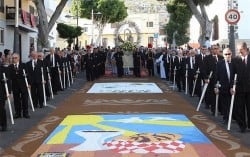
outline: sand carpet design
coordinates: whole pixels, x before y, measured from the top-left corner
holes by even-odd
[[[113,82],[109,83],[96,83],[91,87],[87,93],[162,93],[162,90],[154,83],[135,82],[134,82]]]
[[[101,152],[104,157],[119,156],[124,156],[130,154],[136,154],[142,157],[150,154],[153,155],[159,154],[171,157],[174,155],[198,157],[225,157],[208,138],[202,134],[192,122],[185,115],[171,114],[135,114],[133,115],[71,115],[66,117],[61,123],[50,135],[32,156],[34,157],[39,156],[45,156],[49,154],[58,153],[65,154],[71,157],[76,157],[85,156],[90,153],[95,157]],[[206,151],[206,156],[198,152],[202,152]]]
[[[250,150],[240,143],[238,139],[234,137],[228,132],[212,121],[205,115],[201,112],[196,112],[194,107],[183,98],[172,90],[166,83],[166,82],[156,78],[145,78],[141,79],[135,78],[105,78],[105,77],[93,82],[87,82],[81,90],[77,91],[71,96],[68,98],[51,113],[29,131],[17,141],[13,141],[13,145],[7,148],[4,152],[0,154],[1,157],[29,157],[35,152],[38,154],[42,152],[49,152],[54,149],[53,156],[67,156],[67,151],[64,153],[60,153],[62,145],[66,146],[62,150],[68,150],[75,147],[84,142],[84,138],[73,132],[74,135],[78,137],[79,141],[75,144],[69,143],[67,145],[63,144],[50,145],[45,143],[51,136],[53,131],[61,125],[63,119],[70,115],[78,115],[82,116],[87,115],[117,115],[115,116],[128,115],[133,116],[137,115],[143,122],[149,118],[143,119],[139,115],[148,114],[146,115],[156,114],[162,117],[173,114],[184,115],[190,120],[198,132],[203,132],[202,136],[208,142],[204,144],[197,144],[186,141],[184,134],[180,134],[177,132],[167,131],[157,132],[159,136],[168,136],[165,134],[174,133],[180,135],[181,137],[173,143],[165,141],[165,143],[160,143],[154,139],[152,143],[158,147],[163,148],[167,152],[165,148],[169,148],[168,146],[176,145],[178,144],[179,153],[161,153],[156,154],[151,152],[147,154],[139,153],[119,153],[120,149],[115,150],[115,149],[92,151],[86,151],[84,157],[170,157],[194,157],[192,156],[180,155],[187,150],[191,150],[200,156],[205,157],[207,156],[207,152],[214,152],[217,154],[210,157],[219,157],[223,156],[220,151],[227,157],[246,157],[250,155]],[[155,83],[164,93],[137,93],[115,94],[87,93],[94,83],[104,83],[123,82],[134,82]],[[129,151],[143,152],[136,149],[132,150],[136,144],[145,148],[150,144],[148,143],[140,145],[141,143],[137,141],[132,141],[129,139],[138,139],[137,134],[141,136],[147,136],[147,138],[151,140],[154,132],[151,128],[143,129],[146,131],[135,130],[131,130],[128,127],[132,124],[119,122],[119,124],[123,124],[127,128],[123,128],[119,126],[111,126],[114,127],[124,129],[131,131],[135,133],[128,136],[122,136],[123,138],[118,138],[119,135],[111,138],[107,141],[104,140],[104,147],[113,148],[113,145],[131,145]],[[88,126],[91,127],[87,130],[98,131],[102,130],[113,131],[111,128],[104,129]],[[116,122],[105,122],[108,126]],[[69,129],[64,131],[72,132],[72,128]],[[197,149],[202,146],[207,149]],[[165,125],[161,125],[162,128],[166,127]],[[117,134],[121,134],[118,129]],[[44,148],[41,152],[39,148]],[[76,150],[73,155],[77,155]],[[49,117],[58,117],[52,119]],[[148,126],[152,126],[152,124],[147,124]],[[209,145],[211,149],[206,148]],[[49,156],[51,154],[44,154],[45,155]],[[103,119],[107,120],[107,116]],[[184,125],[182,128],[186,128]],[[135,127],[139,129],[141,127]]]

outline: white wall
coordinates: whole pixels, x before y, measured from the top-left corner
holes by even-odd
[[[5,48],[6,42],[8,42],[8,39],[5,37],[7,37],[6,34],[6,28],[5,21],[4,20],[0,20],[0,27],[4,29],[4,44],[2,44],[4,45],[0,44],[0,51],[3,52]]]
[[[238,30],[239,35],[239,39],[250,39],[250,32],[249,25],[250,11],[249,7],[250,5],[250,1],[248,0],[238,0],[239,4],[239,10],[241,13],[241,18],[238,24],[239,26],[239,32]]]
[[[29,33],[21,31],[20,30],[21,37],[22,57],[22,61],[25,62],[29,61],[29,58],[28,58],[30,50],[30,37],[33,37],[35,40],[35,47],[36,49],[37,41],[37,37],[36,33]],[[8,39],[5,40],[5,44],[4,49],[11,49],[9,50],[13,51],[14,37],[14,28],[12,27],[7,27],[6,30],[6,34],[8,34]]]
[[[208,15],[210,19],[213,19],[215,15],[218,15],[219,21],[219,40],[228,39],[228,25],[226,21],[225,20],[225,14],[228,9],[228,0],[215,0],[211,5],[206,8],[207,10]],[[241,13],[241,18],[238,24],[238,28],[239,39],[250,39],[250,35],[249,22],[250,12],[249,8],[250,4],[250,1],[242,0],[238,0],[238,2],[239,6],[238,11],[243,13]],[[195,17],[192,17],[191,21],[190,22],[190,42],[198,42],[199,33],[200,27]]]

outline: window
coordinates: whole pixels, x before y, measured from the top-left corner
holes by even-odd
[[[0,12],[4,13],[4,0],[0,0]]]
[[[35,11],[34,7],[33,6],[29,6],[29,9],[30,13],[34,15]]]
[[[108,43],[108,39],[107,38],[103,38],[102,43],[103,47],[105,47],[106,48]]]
[[[129,22],[129,27],[134,27],[135,25],[134,21],[133,23],[132,21],[130,24]]]
[[[117,28],[118,27],[118,23],[112,23],[111,26],[111,28]]]
[[[153,27],[153,22],[147,22],[147,27]]]
[[[148,43],[153,43],[154,39],[154,37],[148,37]]]
[[[0,44],[4,44],[4,29],[0,27]]]
[[[88,27],[83,27],[82,29],[84,33],[87,32],[88,32]]]
[[[34,43],[35,45],[35,41],[33,37],[30,37],[30,53],[35,50]]]

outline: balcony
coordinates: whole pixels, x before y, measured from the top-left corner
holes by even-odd
[[[25,11],[21,9],[19,9],[19,28],[24,31],[31,32],[37,32],[37,28],[36,26],[38,22],[38,17],[37,17],[32,14]],[[6,6],[6,17],[7,25],[11,26],[15,26],[15,7],[10,7]]]

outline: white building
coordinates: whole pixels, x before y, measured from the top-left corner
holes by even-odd
[[[166,36],[163,30],[163,26],[167,23],[169,16],[166,10],[166,1],[148,0],[141,0],[137,1],[131,0],[124,0],[125,4],[128,8],[128,17],[121,23],[125,24],[118,30],[119,24],[115,23],[116,24],[107,24],[103,32],[101,40],[99,44],[105,47],[109,46],[114,47],[116,43],[116,39],[117,37],[116,33],[117,31],[121,39],[126,39],[130,33],[132,37],[132,42],[137,42],[138,36],[138,32],[141,39],[140,45],[147,46],[149,42],[155,47],[165,47]],[[79,24],[83,29],[83,36],[79,37],[80,41],[80,45],[84,47],[85,46],[91,44],[92,34],[92,21],[85,19],[79,19]],[[96,42],[99,32],[94,24],[94,43]],[[73,20],[69,23],[75,23]],[[64,48],[65,45],[59,46]]]
[[[36,48],[37,42],[37,33],[38,31],[36,26],[37,22],[36,17],[37,16],[36,12],[35,7],[32,1],[26,0],[24,0],[19,2],[19,17],[18,21],[19,35],[19,49],[21,56],[21,57],[24,62],[28,61],[29,52],[30,52],[32,48]],[[9,50],[13,51],[14,45],[14,37],[15,15],[15,6],[14,1],[6,0],[0,0],[0,38],[1,36],[0,43],[0,51],[3,52],[5,48],[6,49],[11,49]]]
[[[246,41],[250,47],[250,30],[248,25],[250,14],[249,5],[250,7],[250,1],[242,0],[232,0],[234,1],[228,0],[216,0],[218,1],[213,1],[213,3],[207,7],[206,7],[209,18],[212,19],[217,15],[218,17],[218,24],[214,23],[214,29],[212,34],[211,41],[213,43],[220,43],[223,47],[227,47],[229,42],[228,41],[229,26],[226,21],[225,18],[225,14],[227,10],[231,8],[231,3],[229,2],[233,2],[233,9],[237,9],[240,13],[241,14],[241,18],[237,25],[235,25],[235,30],[236,44],[243,41]],[[195,43],[193,42],[198,42],[199,34],[200,31],[197,31],[200,27],[194,16],[191,20],[190,25],[190,38],[191,38],[190,42]]]

